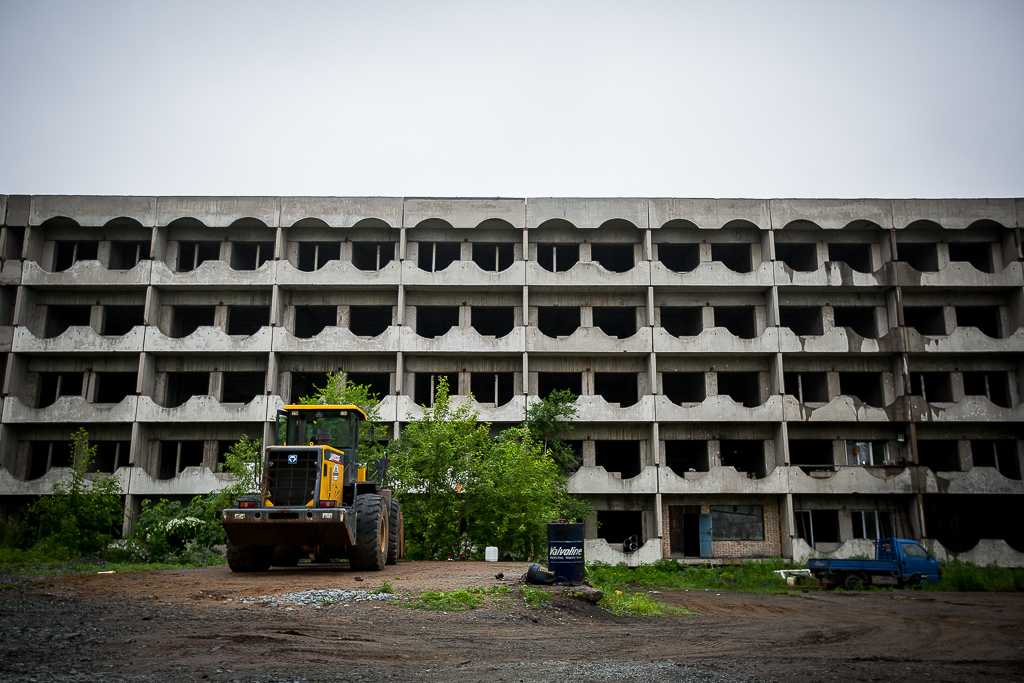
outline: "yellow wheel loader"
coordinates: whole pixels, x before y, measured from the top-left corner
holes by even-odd
[[[371,477],[359,463],[359,428],[367,415],[355,405],[290,405],[277,412],[277,445],[268,446],[254,473],[261,493],[239,498],[233,508],[223,510],[222,520],[227,536],[227,560],[232,572],[264,572],[272,566],[294,566],[302,556],[309,556],[317,563],[337,558],[348,559],[352,569],[377,571],[397,562],[403,551],[403,521],[399,504],[386,487],[387,463],[385,459],[371,460]]]

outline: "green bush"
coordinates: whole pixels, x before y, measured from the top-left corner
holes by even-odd
[[[958,559],[941,563],[943,571],[943,580],[937,584],[923,583],[923,589],[933,591],[952,591],[963,592],[986,591],[1024,591],[1024,568],[1009,568],[992,565],[980,566],[970,562],[963,562]]]

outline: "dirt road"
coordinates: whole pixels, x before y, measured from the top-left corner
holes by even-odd
[[[232,574],[226,566],[151,573],[75,576],[0,593],[0,681],[586,681],[1024,681],[1024,594],[968,594],[901,591],[775,595],[672,591],[657,598],[699,614],[660,618],[619,618],[556,590],[547,609],[530,610],[518,595],[490,599],[487,608],[444,614],[371,601],[315,606],[270,606],[268,600],[247,604],[238,600],[318,588],[372,589],[387,578],[398,593],[496,585],[495,572],[517,579],[527,569],[523,563],[402,563],[379,574],[355,574],[344,565],[312,565],[254,575]]]

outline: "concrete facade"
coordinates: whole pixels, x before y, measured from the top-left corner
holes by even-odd
[[[278,407],[312,391],[328,371],[343,370],[385,397],[380,410],[391,437],[420,413],[440,375],[496,427],[519,423],[530,398],[564,387],[579,393],[579,422],[569,436],[580,460],[569,486],[599,511],[587,528],[589,557],[636,564],[670,556],[686,561],[859,553],[879,532],[923,539],[941,556],[1024,565],[1024,426],[1024,280],[1020,231],[1024,200],[735,200],[644,198],[439,199],[409,198],[0,196],[0,369],[4,370],[0,447],[0,493],[4,514],[15,514],[64,475],[71,432],[83,425],[100,448],[99,468],[123,479],[129,511],[147,497],[195,495],[218,487],[221,453],[243,434],[264,437]]]

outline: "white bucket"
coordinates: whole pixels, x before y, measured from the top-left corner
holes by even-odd
[[[498,562],[498,548],[496,547],[490,546],[485,548],[485,560],[488,562]]]

